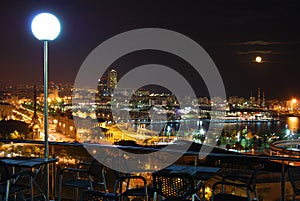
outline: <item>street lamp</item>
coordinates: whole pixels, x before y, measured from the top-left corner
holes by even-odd
[[[44,43],[44,130],[45,152],[45,158],[48,157],[49,152],[48,147],[48,102],[47,104],[48,96],[48,41],[52,41],[53,40],[59,35],[60,31],[60,23],[58,19],[53,15],[49,13],[41,13],[34,17],[34,18],[31,24],[31,29],[33,34],[38,40],[42,40]]]
[[[297,99],[293,98],[291,101],[291,111],[295,111],[293,110],[297,107],[296,102],[297,104]]]
[[[44,157],[47,158],[49,157],[49,153],[48,132],[48,102],[47,104],[48,96],[48,41],[52,41],[53,40],[59,35],[61,29],[59,20],[53,15],[49,13],[41,13],[37,15],[36,15],[32,21],[31,25],[31,29],[34,36],[39,40],[43,41],[44,45],[44,146],[45,150],[44,153]],[[47,176],[46,177],[46,199],[49,200],[49,193],[48,195],[49,189],[49,182],[48,165],[46,165],[45,171]]]

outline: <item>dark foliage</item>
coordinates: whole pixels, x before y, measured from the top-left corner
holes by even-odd
[[[2,138],[8,138],[10,134],[16,131],[21,134],[27,136],[31,131],[28,124],[24,122],[20,121],[12,120],[3,120],[5,121],[0,121],[0,133]]]

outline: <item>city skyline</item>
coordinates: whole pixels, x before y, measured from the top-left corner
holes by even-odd
[[[54,82],[73,83],[77,73],[83,61],[92,50],[107,39],[125,31],[139,28],[154,27],[168,29],[184,34],[199,43],[210,55],[220,72],[228,96],[236,95],[246,97],[255,92],[258,87],[264,89],[268,98],[284,98],[288,99],[300,96],[297,80],[299,73],[297,56],[300,52],[298,36],[300,30],[296,25],[299,18],[298,5],[296,1],[288,1],[283,3],[279,1],[248,1],[240,2],[232,0],[228,1],[202,2],[181,3],[177,2],[144,3],[132,1],[128,2],[110,2],[100,3],[96,1],[85,2],[77,1],[43,2],[31,0],[25,2],[19,1],[2,2],[1,13],[3,29],[1,35],[1,67],[0,84],[16,83],[33,84],[42,83],[42,43],[34,38],[30,30],[30,23],[34,15],[41,11],[48,11],[57,15],[62,24],[62,32],[60,37],[50,43],[50,54],[49,79]],[[154,62],[170,66],[189,77],[193,73],[185,71],[187,64],[172,55],[167,55],[161,52],[150,51],[127,55],[113,63],[111,67],[118,71],[118,75],[122,76],[129,70],[145,63]],[[206,89],[199,77],[190,79],[192,85],[198,86],[200,81],[199,93],[205,95]],[[262,58],[262,63],[255,62],[256,55]]]

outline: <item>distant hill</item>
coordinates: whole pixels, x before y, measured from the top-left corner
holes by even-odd
[[[18,133],[19,135],[20,136],[16,135],[16,138],[20,138],[19,139],[23,138],[27,138],[29,133],[31,133],[31,129],[29,128],[29,124],[26,123],[21,121],[11,120],[3,120],[1,121],[0,122],[0,130],[1,138],[7,138],[5,139],[13,138],[15,138],[10,135],[13,133]]]

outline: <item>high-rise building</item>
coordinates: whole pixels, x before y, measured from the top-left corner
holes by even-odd
[[[262,102],[261,106],[264,107],[265,107],[265,92],[263,90],[262,95]]]
[[[117,86],[117,70],[116,72],[113,68],[108,74],[107,85],[108,89],[112,90],[116,88]]]
[[[258,88],[258,93],[257,100],[257,104],[260,108],[261,102],[261,93],[260,88]]]
[[[37,105],[36,107],[37,99],[37,94],[36,96],[37,92],[35,84],[34,87],[34,111],[30,126],[32,127],[34,133],[33,134],[32,139],[35,139],[37,137],[38,133],[39,130],[41,125],[40,126],[41,122],[39,120],[37,113]]]
[[[108,96],[109,95],[107,87],[107,85],[108,84],[99,82],[98,85],[98,92],[99,96],[103,97],[104,96]]]

